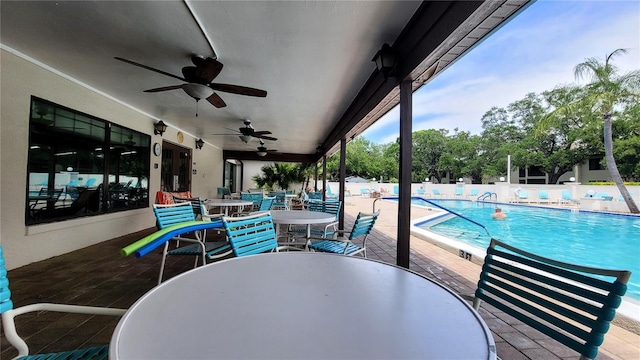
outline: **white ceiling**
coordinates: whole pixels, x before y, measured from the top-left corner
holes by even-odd
[[[237,136],[214,136],[213,133],[232,133],[223,128],[239,129],[244,118],[251,119],[255,130],[269,130],[279,141],[267,143],[267,147],[288,153],[313,153],[338,121],[375,68],[371,59],[383,43],[393,43],[421,3],[410,1],[93,1],[4,1],[0,2],[0,41],[4,48],[37,61],[185,132],[204,139],[207,143],[226,150],[252,150],[259,145],[257,139],[245,145]],[[225,67],[214,82],[247,86],[267,90],[266,99],[217,92],[228,106],[219,110],[205,101],[199,102],[197,119],[195,101],[181,90],[156,93],[142,93],[145,89],[182,84],[179,80],[115,60],[115,55],[180,76],[182,67],[192,65],[190,55],[214,56],[213,50]],[[212,41],[213,51],[204,34]]]

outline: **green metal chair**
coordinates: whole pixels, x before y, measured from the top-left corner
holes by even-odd
[[[333,234],[333,238],[329,239],[309,239],[308,248],[313,251],[327,252],[332,253],[353,256],[351,255],[362,254],[366,259],[366,246],[367,238],[370,234],[380,213],[380,210],[374,213],[366,213],[360,212],[358,215],[351,231],[338,230]],[[362,245],[358,245],[353,242],[354,239],[363,235]]]
[[[631,275],[630,271],[592,268],[557,261],[530,253],[494,239],[492,239],[487,252],[475,295],[473,306],[477,311],[483,301],[528,325],[580,353],[582,359],[594,359],[615,314],[627,289],[627,283]]]
[[[29,355],[29,348],[25,341],[19,336],[17,332],[14,318],[20,315],[32,312],[40,312],[45,311],[93,315],[122,316],[126,311],[125,309],[107,308],[64,304],[42,303],[37,303],[15,308],[13,306],[2,247],[0,245],[0,311],[4,335],[7,340],[18,352],[17,359],[23,360],[32,359],[44,360],[53,359],[93,359],[98,360],[107,359],[109,346],[108,344],[63,352],[43,354],[37,354]],[[59,334],[64,334],[61,329]]]

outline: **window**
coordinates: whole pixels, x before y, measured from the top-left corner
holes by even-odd
[[[150,136],[52,103],[32,96],[29,129],[29,147],[27,177],[27,197],[25,217],[27,225],[57,221],[84,216],[88,216],[148,206],[148,191]]]
[[[589,170],[605,170],[607,169],[605,165],[602,164],[603,157],[596,157],[598,158],[593,158],[589,159]]]

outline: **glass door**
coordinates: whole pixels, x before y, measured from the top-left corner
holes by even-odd
[[[176,192],[190,191],[191,177],[191,149],[182,147],[165,141],[163,141],[162,150],[161,186],[161,191]]]

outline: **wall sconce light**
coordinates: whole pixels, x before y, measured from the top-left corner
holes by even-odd
[[[202,149],[203,145],[204,145],[204,141],[200,138],[196,140],[195,145],[196,149]]]
[[[167,127],[167,126],[162,120],[154,124],[154,134],[162,136],[162,134],[166,131]]]
[[[389,45],[385,43],[379,51],[377,52],[372,60],[376,65],[377,70],[383,74],[385,81],[386,81],[388,77],[392,75],[393,70],[395,69],[398,56],[397,57],[398,53],[392,49]]]

